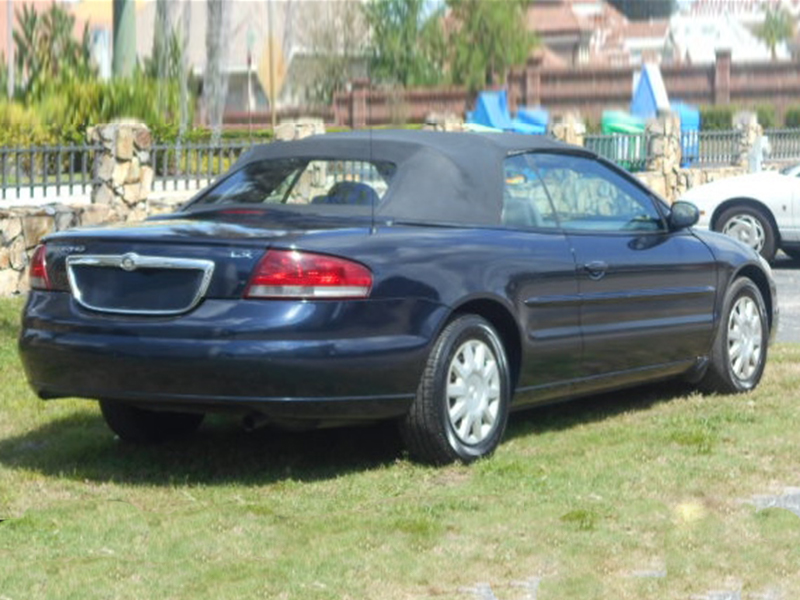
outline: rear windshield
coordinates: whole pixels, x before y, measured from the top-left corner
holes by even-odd
[[[396,168],[393,163],[343,160],[296,158],[285,158],[252,162],[214,185],[192,203],[192,207],[214,205],[245,204],[303,206],[311,205],[328,206],[378,206],[385,197]]]

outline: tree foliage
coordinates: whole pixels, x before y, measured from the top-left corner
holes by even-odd
[[[189,74],[184,55],[186,51],[182,33],[178,27],[174,27],[170,18],[168,0],[158,0],[156,15],[156,24],[153,47],[151,56],[145,58],[137,68],[136,78],[141,81],[145,78],[156,82],[155,108],[159,111],[177,116],[172,111],[183,102],[187,100],[182,93],[188,84]]]
[[[535,36],[526,29],[526,16],[527,0],[506,0],[499,2],[488,0],[447,0],[454,29],[448,36],[449,64],[453,81],[475,90],[490,84],[502,82],[510,68],[524,63],[529,53],[536,43]]]
[[[430,3],[425,0],[373,0],[364,7],[372,33],[371,75],[375,80],[394,82],[404,86],[429,85],[450,82],[465,85],[474,90],[502,81],[510,67],[522,64],[535,44],[535,38],[526,28],[526,10],[529,0],[446,0],[446,10],[428,11]]]
[[[791,15],[787,12],[785,8],[781,7],[777,9],[767,9],[763,23],[756,27],[755,32],[756,36],[766,44],[770,51],[773,60],[777,59],[776,49],[778,45],[792,38],[794,34],[794,24]]]
[[[203,84],[203,98],[209,125],[215,133],[215,140],[218,139],[222,124],[222,120],[228,88],[228,79],[227,74],[224,70],[227,60],[230,32],[230,4],[224,0],[206,0],[207,6],[206,51],[207,61]]]
[[[9,72],[8,74],[7,61],[4,53],[0,51],[0,96],[4,96],[7,90]]]
[[[313,102],[330,103],[335,92],[343,88],[357,73],[359,69],[363,72],[363,66],[368,48],[368,28],[365,12],[360,2],[348,0],[336,2],[326,2],[315,5],[307,4],[307,9],[315,11],[315,18],[310,20],[310,44],[312,54],[307,66],[299,71],[300,83],[306,91],[306,100]]]
[[[54,2],[45,13],[39,14],[33,5],[23,4],[16,11],[16,25],[13,35],[16,51],[15,55],[17,72],[20,76],[20,87],[24,96],[39,98],[46,92],[48,87],[66,79],[86,79],[95,75],[95,70],[91,62],[88,23],[84,28],[81,39],[76,39],[72,36],[76,17]]]
[[[443,78],[443,58],[440,54],[442,35],[440,21],[441,13],[426,14],[426,0],[373,0],[365,5],[365,14],[372,33],[372,50],[370,62],[370,76],[379,81],[397,83],[403,86],[428,85],[439,83]]]
[[[625,15],[628,19],[633,20],[665,19],[670,17],[675,11],[677,7],[677,0],[608,0],[612,5]]]

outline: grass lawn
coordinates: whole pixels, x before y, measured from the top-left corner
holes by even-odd
[[[0,313],[0,600],[57,599],[225,599],[232,598],[327,599],[658,599],[721,598],[711,591],[734,591],[742,599],[792,599],[800,597],[800,518],[784,508],[757,508],[756,496],[780,496],[800,483],[800,345],[773,347],[764,382],[756,392],[745,396],[702,396],[680,386],[655,386],[514,414],[506,440],[492,458],[468,467],[425,468],[406,461],[388,427],[291,434],[262,430],[245,435],[234,420],[211,418],[193,439],[152,447],[122,445],[104,426],[95,403],[75,400],[41,402],[27,389],[15,349],[20,301],[1,300]]]

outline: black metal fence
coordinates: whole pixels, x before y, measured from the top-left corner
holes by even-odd
[[[0,200],[22,200],[55,202],[64,197],[71,197],[90,194],[93,181],[92,173],[95,153],[102,147],[89,145],[60,145],[54,146],[21,148],[11,147],[0,147]]]
[[[764,132],[767,137],[769,150],[768,155],[770,160],[781,161],[789,161],[793,160],[800,161],[800,129],[768,129]]]
[[[217,143],[188,143],[154,144],[151,149],[154,172],[154,188],[160,191],[198,189],[204,186],[224,172],[247,150],[252,147],[253,141],[244,141]]]
[[[741,149],[741,132],[736,130],[728,131],[701,131],[698,135],[698,148],[697,155],[692,157],[690,166],[716,166],[733,165],[738,163]]]

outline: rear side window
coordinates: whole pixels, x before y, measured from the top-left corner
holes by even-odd
[[[393,163],[326,159],[289,159],[257,161],[246,165],[208,190],[194,205],[247,204],[345,206],[376,206],[383,201],[397,167]]]

